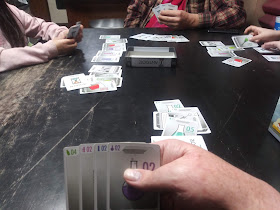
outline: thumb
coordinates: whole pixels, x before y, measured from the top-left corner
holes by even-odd
[[[125,170],[124,174],[124,178],[128,184],[136,188],[140,189],[144,191],[155,191],[159,192],[164,191],[170,191],[172,188],[171,183],[172,185],[172,181],[170,177],[167,173],[165,165],[153,171],[140,169],[129,169]]]

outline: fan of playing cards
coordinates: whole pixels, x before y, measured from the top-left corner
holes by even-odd
[[[189,42],[189,40],[183,36],[181,35],[163,35],[151,34],[142,33],[135,35],[129,37],[131,38],[139,40],[150,41],[159,41],[174,42],[178,42],[176,43],[183,42]]]
[[[108,143],[84,144],[79,146],[67,147],[63,149],[64,159],[65,189],[66,195],[67,209],[83,210],[88,209],[100,210],[111,209],[128,209],[159,210],[159,194],[154,192],[143,192],[129,186],[125,181],[123,177],[124,171],[129,168],[136,169],[156,170],[160,165],[160,147],[155,144],[124,142]]]

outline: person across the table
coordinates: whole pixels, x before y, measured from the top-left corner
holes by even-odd
[[[161,167],[153,171],[138,169],[127,169],[124,173],[124,179],[130,185],[144,191],[148,191],[161,192],[161,209],[175,210],[192,209],[254,209],[273,210],[279,209],[280,203],[280,194],[275,189],[265,182],[250,175],[237,168],[218,157],[212,153],[202,149],[194,145],[177,140],[165,140],[157,143],[161,149]]]
[[[251,34],[254,36],[249,40],[254,42],[263,43],[261,48],[268,49],[276,49],[280,50],[280,31],[269,29],[264,28],[252,25],[245,29],[244,34]]]
[[[175,29],[200,28],[238,28],[244,26],[246,19],[246,13],[244,7],[244,2],[241,0],[194,0],[190,1],[186,0],[132,0],[127,9],[127,15],[124,22],[124,27],[158,28],[163,27],[169,27]],[[152,11],[152,9],[160,4],[165,4],[170,3],[178,6],[178,10],[161,10],[158,20]]]
[[[83,33],[82,34],[83,26],[80,27],[79,33],[75,39],[66,39],[66,36],[69,31],[67,27],[61,27],[52,22],[46,22],[42,19],[34,17],[17,8],[16,7],[5,2],[5,0],[0,0],[0,72],[24,66],[26,66],[46,62],[59,55],[64,55],[69,53],[75,49],[77,45],[82,39]],[[44,43],[38,43],[31,47],[27,46],[27,37],[40,38],[48,42]]]

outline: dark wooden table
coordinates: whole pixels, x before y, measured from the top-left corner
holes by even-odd
[[[111,30],[85,29],[84,34],[84,39],[72,56],[60,57],[47,63],[11,71],[0,74],[0,209],[65,209],[65,202],[63,161],[63,147],[86,143],[116,141],[149,141],[151,135],[160,135],[161,131],[154,131],[152,124],[152,112],[156,110],[153,102],[157,100],[180,99],[185,106],[197,106],[201,111],[213,133],[203,136],[209,150],[232,164],[269,183],[279,191],[280,187],[280,144],[267,130],[280,93],[279,85],[280,81],[280,64],[266,61],[259,53],[252,49],[236,53],[254,61],[240,68],[231,67],[220,62],[226,58],[212,58],[207,54],[206,49],[199,44],[198,40],[220,40],[227,44],[232,44],[231,35],[227,34],[209,34],[205,30],[191,31],[166,31],[158,29],[125,29]],[[175,46],[178,56],[178,61],[176,69],[163,68],[129,68],[124,65],[124,56],[119,64],[123,66],[123,84],[121,88],[114,92],[83,95],[79,95],[78,91],[68,92],[64,89],[60,89],[60,78],[67,75],[82,73],[86,74],[91,66],[91,59],[101,47],[104,40],[98,40],[100,34],[120,34],[125,38],[141,32],[164,34],[181,34],[190,39],[190,43],[176,43],[141,41],[129,39],[128,46]]]

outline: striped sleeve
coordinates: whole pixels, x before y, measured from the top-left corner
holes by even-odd
[[[244,6],[244,2],[241,0],[210,0],[210,6],[211,8],[209,12],[198,13],[199,17],[200,27],[206,28],[204,27],[223,28],[239,28],[244,26],[246,22],[246,12],[243,6]]]

